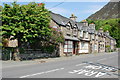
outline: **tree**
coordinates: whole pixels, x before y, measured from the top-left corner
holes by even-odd
[[[106,31],[108,30],[110,32],[110,36],[112,36],[115,40],[116,38],[117,45],[115,46],[120,47],[120,18],[117,18],[115,19],[101,20],[97,20],[95,21],[91,20],[87,20],[89,23],[94,22],[96,26],[96,30],[100,29],[101,26],[105,32]]]
[[[110,25],[106,24],[102,26],[103,30],[106,31],[108,30],[108,32],[111,27]]]
[[[2,19],[1,21],[2,13],[2,6],[0,6],[0,48],[2,45],[2,27],[1,29],[2,23]]]
[[[4,4],[4,6],[2,10],[2,35],[3,41],[8,42],[4,40],[6,40],[12,36],[11,40],[12,39],[17,39],[18,41],[18,47],[20,48],[23,43],[26,45],[28,43],[29,43],[31,47],[32,46],[31,48],[36,48],[40,46],[42,46],[37,43],[42,43],[42,45],[43,49],[44,48],[48,45],[49,47],[51,45],[50,41],[51,41],[53,46],[54,46],[59,43],[64,41],[64,39],[61,33],[57,33],[59,32],[53,30],[53,29],[49,27],[50,22],[50,18],[51,18],[48,10],[46,9],[45,8],[43,3],[38,4],[36,3],[30,3],[27,5],[20,5],[15,2],[13,2],[12,5]],[[49,50],[47,51],[51,51],[53,50]],[[54,31],[55,33],[55,34],[53,33]],[[17,51],[16,49],[15,51]],[[50,42],[50,45],[49,44]]]
[[[39,40],[43,39],[44,40],[49,40],[49,38],[47,37],[51,36],[51,29],[49,27],[50,17],[49,12],[46,8],[45,10],[44,4],[39,5],[35,3],[29,3],[28,5],[24,5],[20,6],[18,3],[17,5],[15,1],[14,3],[11,4],[13,5],[4,4],[4,7],[2,11],[2,24],[3,24],[2,26],[3,38],[10,38],[10,36],[13,36],[12,40],[13,39],[18,39],[19,43],[19,47],[22,42],[28,42],[33,43],[37,40],[39,39]]]

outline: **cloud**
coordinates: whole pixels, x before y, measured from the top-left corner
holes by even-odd
[[[85,14],[90,13],[95,13],[95,12],[100,10],[104,5],[91,5],[87,7],[90,8],[81,12],[83,13],[87,13]]]

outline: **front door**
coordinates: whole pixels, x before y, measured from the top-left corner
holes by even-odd
[[[73,43],[73,54],[77,54],[77,42],[75,40]]]

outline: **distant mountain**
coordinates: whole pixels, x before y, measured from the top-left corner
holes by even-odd
[[[120,15],[119,11],[120,9],[120,2],[110,2],[107,4],[101,9],[95,13],[88,17],[88,19],[95,20],[104,20],[109,19],[120,18],[119,14]]]

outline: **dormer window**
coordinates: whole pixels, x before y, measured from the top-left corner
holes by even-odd
[[[96,34],[96,40],[98,40],[98,36]]]
[[[80,33],[80,37],[83,37],[83,30],[81,30]]]
[[[66,24],[69,26],[70,26],[70,23]]]
[[[65,27],[68,29],[70,29],[70,26],[68,25]]]
[[[70,25],[71,26],[69,22],[66,27],[68,28],[66,29],[70,29]]]
[[[76,24],[75,26],[74,24],[74,28],[77,28]]]
[[[86,32],[85,38],[88,38],[88,32]]]
[[[94,34],[90,35],[92,36],[92,39],[94,39]]]

